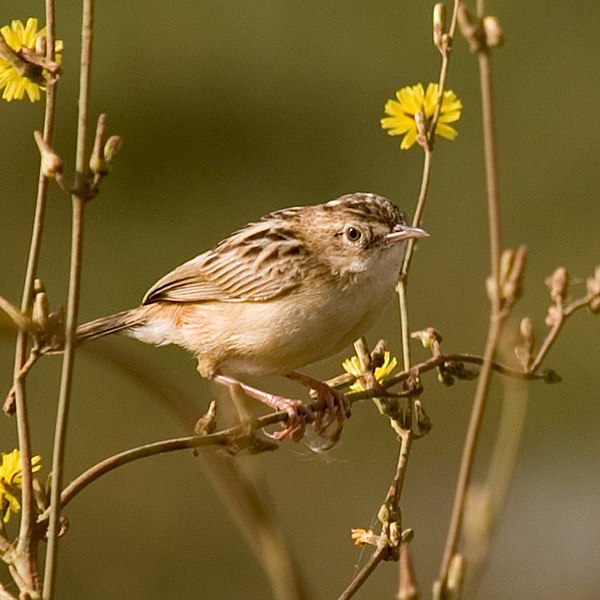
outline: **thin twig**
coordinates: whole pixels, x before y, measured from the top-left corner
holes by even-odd
[[[490,254],[492,286],[490,323],[484,356],[484,361],[480,372],[462,456],[450,523],[437,585],[442,598],[446,597],[449,569],[457,548],[462,527],[467,494],[490,386],[493,364],[507,314],[502,308],[502,301],[500,285],[501,232],[500,219],[500,206],[498,190],[497,160],[496,156],[491,67],[488,48],[483,46],[478,53],[481,88],[484,144],[490,239]],[[483,18],[484,3],[480,1],[478,5],[478,17]]]
[[[373,572],[379,563],[387,557],[394,541],[390,537],[390,523],[384,523],[375,548],[364,567],[356,575],[337,600],[350,600]],[[410,430],[402,430],[401,435],[399,453],[396,470],[383,506],[390,506],[390,511],[400,515],[399,504],[404,484],[410,450],[414,437]],[[397,522],[397,526],[401,531],[401,522]]]
[[[399,300],[400,319],[403,356],[403,365],[406,370],[410,369],[410,337],[407,298],[408,274],[414,250],[414,244],[415,240],[412,239],[408,241],[397,289]],[[424,149],[424,158],[422,178],[419,195],[412,223],[413,227],[419,227],[421,223],[427,197],[431,172],[431,166],[432,152],[428,147]]]
[[[439,578],[439,588],[444,599],[449,570],[452,559],[455,555],[462,526],[467,492],[470,481],[474,460],[491,380],[492,369],[491,365],[496,352],[502,328],[502,322],[498,319],[493,321],[488,335],[483,364],[478,381],[470,419],[465,440],[452,511]]]
[[[28,420],[25,384],[25,378],[22,372],[27,360],[27,332],[18,330],[15,351],[14,378],[14,393],[22,484],[20,529],[16,552],[18,559],[15,566],[20,578],[31,591],[38,587],[37,552],[34,536],[34,502],[32,488],[31,453],[31,445]],[[40,165],[36,204],[29,253],[21,304],[21,312],[26,314],[30,313],[33,297],[34,283],[40,254],[47,200],[48,182]],[[54,131],[56,90],[54,81],[49,81],[46,86],[46,96],[43,131],[43,138],[47,143],[51,143]],[[46,0],[46,57],[50,60],[54,60],[54,0]]]
[[[530,372],[536,372],[539,368],[556,340],[567,318],[575,312],[575,311],[588,305],[589,300],[585,296],[570,303],[564,309],[560,311],[558,318],[551,328],[539,349],[534,359],[530,368]]]
[[[413,371],[420,374],[450,363],[467,363],[479,365],[483,365],[485,361],[485,357],[464,353],[455,353],[451,354],[440,354],[413,366],[410,370],[405,370],[387,378],[380,384],[384,389],[388,389],[394,385],[408,379]],[[547,377],[545,373],[529,372],[524,372],[516,369],[512,369],[495,361],[491,363],[491,368],[501,374],[512,378],[526,380],[543,380]],[[350,396],[351,398],[360,399],[372,396],[361,396],[357,393]]]
[[[517,461],[518,453],[522,440],[526,418],[528,386],[521,382],[510,381],[504,384],[501,415],[495,442],[485,482],[470,489],[467,504],[467,517],[465,525],[465,554],[469,567],[467,582],[468,587],[474,595],[489,557],[492,539],[504,506]]]
[[[79,493],[96,480],[119,467],[144,458],[164,453],[207,446],[227,446],[235,443],[236,447],[252,436],[254,431],[279,422],[287,417],[287,413],[283,411],[263,416],[255,420],[249,428],[247,423],[234,426],[214,433],[201,436],[195,435],[169,439],[151,443],[121,452],[106,459],[96,464],[74,479],[60,494],[60,505],[61,509],[65,508]],[[52,513],[48,510],[39,517],[38,522],[44,521]]]
[[[380,541],[377,546],[375,551],[371,555],[365,564],[338,598],[338,600],[348,600],[353,597],[371,575],[382,560],[388,549],[386,540],[380,537]]]
[[[431,164],[435,132],[441,111],[448,72],[451,51],[456,28],[459,0],[455,0],[445,50],[443,54],[438,83],[438,92],[439,96],[435,111],[430,124],[424,149],[424,159],[420,190],[412,223],[413,227],[419,227],[422,221],[431,175]],[[408,321],[407,296],[407,278],[414,251],[415,240],[411,238],[408,242],[397,289],[399,297],[402,344],[403,350],[403,361],[405,370],[410,368],[410,339]]]
[[[58,538],[60,527],[60,492],[62,485],[64,454],[76,342],[76,330],[81,270],[84,207],[87,198],[86,181],[86,142],[89,99],[93,15],[93,0],[84,0],[83,5],[80,80],[78,128],[77,132],[75,193],[72,197],[72,238],[68,301],[66,321],[65,342],[53,451],[51,501],[43,592],[43,600],[50,600],[53,596],[56,570],[57,566]]]

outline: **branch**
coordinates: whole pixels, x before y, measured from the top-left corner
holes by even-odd
[[[375,549],[367,562],[342,593],[337,600],[349,600],[358,591],[382,560],[398,560],[401,543],[408,543],[411,534],[405,536],[402,531],[401,514],[399,506],[407,468],[411,445],[414,438],[410,430],[402,430],[400,447],[396,470],[385,500],[377,516],[382,523],[382,529],[376,540],[371,540],[371,532],[365,532],[363,539],[368,541],[363,542],[375,545]]]
[[[92,483],[101,477],[122,466],[138,460],[159,454],[214,445],[228,447],[238,452],[243,448],[252,449],[255,442],[254,431],[282,421],[287,418],[287,413],[281,411],[266,415],[255,420],[249,424],[244,423],[211,434],[187,436],[154,442],[127,450],[112,456],[96,464],[74,479],[60,494],[60,508],[64,509],[77,495]],[[46,521],[51,513],[49,509],[38,517],[38,524]]]
[[[501,246],[500,204],[498,189],[498,178],[491,70],[490,55],[488,45],[484,42],[478,46],[478,57],[481,88],[484,146],[490,239],[491,287],[489,285],[491,305],[490,322],[483,363],[474,400],[463,451],[451,517],[438,581],[436,583],[436,593],[441,598],[447,598],[450,593],[448,582],[450,567],[455,558],[463,521],[466,499],[490,387],[493,364],[508,310],[503,307],[500,270]],[[484,2],[478,1],[478,18],[483,20]],[[460,590],[453,590],[453,594],[458,594]],[[461,6],[464,15],[466,10]]]
[[[38,577],[36,540],[34,538],[34,506],[31,461],[32,454],[27,409],[24,368],[27,362],[27,332],[19,329],[16,342],[13,385],[22,481],[21,516],[14,568],[25,588],[33,590],[39,587]],[[39,260],[47,202],[48,181],[40,164],[36,202],[30,246],[21,302],[21,313],[29,314],[33,300],[34,282]],[[55,82],[50,79],[47,83],[43,133],[43,139],[50,144],[54,133],[55,112]],[[54,61],[54,0],[46,0],[46,56],[49,61]]]
[[[534,372],[538,370],[557,338],[568,317],[572,315],[576,311],[581,308],[588,306],[589,302],[589,298],[585,296],[572,302],[560,310],[558,317],[548,333],[537,353],[530,368],[530,372]]]
[[[75,192],[72,197],[72,231],[71,258],[64,352],[53,451],[50,514],[43,591],[43,600],[49,600],[53,597],[56,571],[57,567],[58,539],[60,528],[60,491],[62,484],[64,454],[76,342],[76,333],[81,269],[84,207],[86,198],[86,142],[89,99],[93,15],[93,0],[84,0],[83,5],[80,80],[78,127],[77,132]]]

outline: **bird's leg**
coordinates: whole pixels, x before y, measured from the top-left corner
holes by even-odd
[[[285,375],[291,379],[297,381],[315,391],[318,399],[323,405],[320,410],[315,411],[315,419],[314,426],[317,433],[323,434],[335,421],[335,428],[332,434],[326,435],[335,443],[339,438],[345,419],[349,417],[351,413],[349,401],[343,393],[336,389],[317,379],[307,375],[293,371]]]
[[[262,402],[273,409],[284,411],[289,415],[285,427],[282,431],[272,434],[273,438],[279,441],[289,438],[297,442],[303,437],[307,418],[312,418],[310,413],[301,401],[293,400],[258,389],[243,383],[233,377],[217,374],[212,379],[220,384],[228,386],[237,386],[247,395]]]

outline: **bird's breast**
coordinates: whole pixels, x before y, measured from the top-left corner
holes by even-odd
[[[393,294],[396,277],[389,277],[383,280],[367,278],[343,289],[338,284],[322,283],[306,284],[289,294],[263,302],[230,304],[225,318],[219,316],[222,336],[217,344],[221,354],[218,370],[225,374],[250,374],[254,375],[283,374],[332,355],[349,345],[372,326]]]

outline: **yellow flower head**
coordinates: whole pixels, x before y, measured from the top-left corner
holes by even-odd
[[[401,149],[409,149],[416,141],[419,132],[417,126],[418,113],[424,122],[425,130],[427,131],[439,100],[438,84],[430,82],[425,93],[422,84],[405,87],[396,92],[396,100],[388,100],[384,109],[387,116],[381,119],[381,127],[388,130],[388,134],[393,136],[405,134],[401,144]],[[441,109],[436,128],[435,133],[451,140],[456,139],[457,131],[447,124],[459,121],[462,104],[453,91],[444,91]]]
[[[390,352],[386,351],[384,354],[384,359],[383,364],[375,369],[374,374],[375,380],[379,383],[391,374],[397,365],[397,359],[391,356]],[[357,356],[353,356],[345,360],[342,364],[342,366],[347,373],[358,379],[365,376],[366,374],[361,367],[359,359]],[[355,381],[348,389],[353,392],[365,391],[365,388],[360,381]]]
[[[20,463],[20,453],[18,449],[14,449],[11,453],[2,453],[2,462],[0,465],[0,512],[5,523],[10,519],[11,513],[17,513],[20,509],[20,504],[22,484],[22,473]],[[32,457],[31,462],[32,473],[41,470],[41,457],[38,455]]]
[[[15,99],[22,100],[26,91],[31,102],[38,101],[40,97],[40,90],[46,89],[38,82],[32,81],[20,68],[4,57],[0,57],[0,89],[5,89],[1,97],[9,102]],[[36,51],[36,42],[46,34],[46,27],[38,31],[38,20],[34,18],[29,18],[25,26],[20,20],[13,20],[10,27],[6,25],[0,29],[0,33],[9,47],[17,53],[24,47]],[[63,48],[62,41],[57,40],[55,44],[55,51],[60,52]],[[60,55],[56,55],[56,61],[60,62]]]

